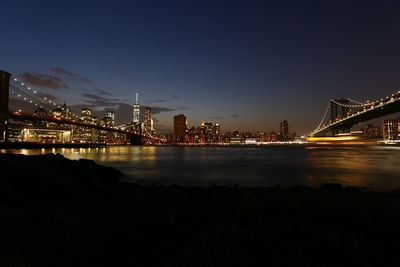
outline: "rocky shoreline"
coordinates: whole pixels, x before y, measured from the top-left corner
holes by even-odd
[[[0,266],[341,266],[345,265],[360,266],[395,266],[399,264],[397,243],[400,237],[400,191],[384,192],[374,192],[359,188],[345,188],[337,184],[325,184],[318,189],[302,186],[286,188],[245,188],[220,186],[194,187],[128,184],[118,181],[123,174],[115,169],[98,165],[92,161],[86,160],[73,161],[54,154],[34,156],[0,154],[0,212],[1,216],[0,241]]]

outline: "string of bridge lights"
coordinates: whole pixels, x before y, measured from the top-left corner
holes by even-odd
[[[44,102],[48,103],[53,106],[60,108],[61,106],[61,105],[52,100],[47,98],[48,97],[41,96],[39,91],[31,88],[31,87],[26,85],[22,82],[20,82],[17,78],[13,78],[12,81],[20,86],[21,86],[26,89],[33,93],[33,94],[38,96],[39,98],[43,99]]]
[[[365,106],[366,105],[352,105],[341,103],[335,100],[332,99],[330,100],[331,102],[343,107],[353,108],[357,108]]]
[[[330,101],[326,109],[323,117],[317,128],[314,130],[314,132],[318,130],[318,128],[319,130],[321,126],[325,120],[326,117],[331,106],[331,105]]]
[[[346,98],[347,100],[353,103],[355,103],[359,105],[364,105],[366,104],[359,101],[348,98]]]
[[[22,100],[26,102],[30,102],[28,103],[33,104],[36,106],[43,107],[42,104],[44,103],[42,103],[33,97],[26,94],[24,92],[13,85],[11,85],[11,94],[16,95],[17,98]],[[27,95],[28,97],[27,97],[23,95]],[[30,99],[28,99],[29,96]],[[44,104],[47,105],[47,104],[48,103]],[[49,105],[48,105],[49,107],[51,106]]]

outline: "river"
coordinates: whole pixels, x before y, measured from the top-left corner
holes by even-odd
[[[316,187],[323,183],[340,183],[346,186],[366,187],[367,189],[386,191],[400,188],[400,146],[368,145],[342,145],[338,146],[322,145],[277,145],[275,146],[234,147],[228,146],[119,146],[103,148],[80,148],[26,149],[2,149],[1,153],[9,152],[27,154],[59,153],[70,159],[77,159],[84,158],[93,160],[100,164],[117,168],[125,174],[123,179],[127,181],[148,184],[210,185],[269,186],[282,186],[305,185]]]

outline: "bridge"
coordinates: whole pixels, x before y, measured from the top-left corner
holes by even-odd
[[[322,119],[318,126],[310,135],[312,137],[335,136],[341,133],[349,133],[351,128],[356,124],[360,123],[381,117],[395,113],[400,112],[400,90],[390,96],[373,101],[362,102],[348,98],[336,99],[331,99],[328,104]],[[327,118],[330,112],[330,118],[328,121]]]
[[[108,124],[102,124],[93,120],[87,121],[72,113],[67,116],[50,116],[45,112],[40,114],[23,112],[20,110],[10,110],[9,105],[10,94],[16,98],[29,104],[34,108],[42,108],[46,107],[49,111],[59,109],[63,107],[47,97],[43,94],[20,81],[16,78],[12,77],[10,73],[0,70],[0,142],[9,142],[10,131],[13,126],[10,120],[22,123],[24,128],[34,128],[39,131],[53,129],[54,131],[62,129],[78,132],[81,131],[95,131],[104,135],[111,134],[118,134],[123,143],[134,145],[149,144],[161,144],[166,142],[166,139],[155,136],[144,127],[144,130],[132,123],[128,123],[120,126],[116,126]],[[107,140],[95,139],[93,143],[99,142],[107,144]],[[32,127],[33,124],[42,124],[40,127]],[[47,124],[44,128],[43,124]]]

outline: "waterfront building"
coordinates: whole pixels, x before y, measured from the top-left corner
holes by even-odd
[[[185,141],[187,126],[186,116],[184,114],[180,114],[175,116],[174,117],[174,142],[177,143],[184,143]]]
[[[33,114],[34,117],[42,118],[46,118],[47,116],[47,111],[42,107],[40,107],[36,109]],[[47,127],[47,122],[43,120],[43,121],[40,120],[32,122],[34,123],[32,124],[37,127]]]
[[[72,117],[72,113],[69,107],[68,108],[65,102],[61,107],[62,113],[62,118],[67,119],[71,118]]]
[[[280,123],[280,134],[283,139],[287,139],[289,136],[289,127],[288,122],[289,121],[285,120],[284,121]]]
[[[369,138],[378,138],[382,137],[381,129],[382,128],[378,127],[373,126],[375,125],[369,124],[362,128],[363,135]]]
[[[106,126],[114,126],[115,124],[115,116],[114,111],[107,111],[104,120]]]
[[[21,137],[21,141],[25,142],[46,143],[69,143],[71,140],[71,131],[67,130],[53,129],[47,129],[39,128],[41,129],[31,128],[24,128],[22,131]]]
[[[133,118],[132,122],[135,124],[139,124],[140,120],[140,106],[138,102],[138,93],[136,93],[135,105],[134,103],[132,110]]]
[[[82,118],[86,119],[90,119],[92,118],[92,114],[93,114],[92,110],[88,108],[82,108],[81,110],[81,114]]]
[[[274,131],[273,130],[270,134],[270,142],[277,142],[278,140],[278,134]]]
[[[245,135],[241,135],[239,131],[237,130],[233,132],[231,136],[230,134],[229,140],[229,143],[232,144],[243,144],[245,140]]]
[[[209,122],[202,122],[198,129],[198,133],[203,144],[204,143],[214,143],[219,141],[220,133],[220,124],[218,123],[214,123],[216,124]]]
[[[36,109],[33,114],[34,117],[45,118],[47,117],[47,111],[42,107],[40,107]]]
[[[383,139],[388,140],[400,140],[400,131],[399,127],[400,127],[399,119],[393,119],[389,120],[384,120],[383,125]]]
[[[52,112],[52,114],[53,118],[60,119],[63,117],[63,112],[62,108],[55,108]]]

